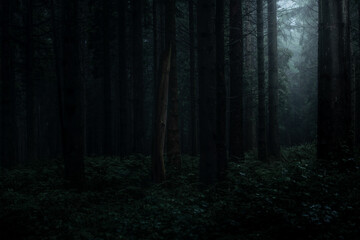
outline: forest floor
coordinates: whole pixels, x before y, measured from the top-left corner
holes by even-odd
[[[32,167],[10,170],[0,175],[0,239],[7,240],[34,239],[86,239],[93,240],[110,239],[241,239],[284,239],[295,240],[318,239],[350,240],[360,239],[360,164],[354,159],[343,160],[348,165],[352,166],[346,170],[319,170],[315,165],[315,149],[313,145],[304,145],[283,150],[282,160],[271,164],[259,163],[252,154],[248,154],[244,162],[230,163],[227,180],[207,190],[200,190],[198,183],[198,158],[183,157],[183,168],[180,174],[170,168],[167,173],[168,179],[165,184],[153,185],[149,178],[150,157],[132,156],[122,160],[116,159],[90,158],[86,159],[86,186],[84,191],[67,190],[62,179],[62,165],[60,161],[55,161],[45,167]]]

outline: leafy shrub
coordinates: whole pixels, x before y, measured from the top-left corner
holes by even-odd
[[[86,188],[82,192],[64,188],[61,163],[55,162],[45,167],[38,167],[19,169],[4,172],[0,177],[0,239],[180,239],[347,239],[359,239],[360,209],[360,177],[358,161],[354,160],[355,168],[348,172],[326,171],[317,168],[315,164],[315,147],[310,144],[282,150],[282,161],[267,164],[257,161],[253,153],[247,155],[243,162],[230,162],[226,180],[208,189],[202,190],[198,187],[198,158],[183,156],[183,170],[167,169],[167,181],[159,185],[152,185],[150,179],[150,158],[145,156],[130,156],[126,159],[110,158],[86,158]]]

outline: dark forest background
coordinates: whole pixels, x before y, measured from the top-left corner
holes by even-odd
[[[360,141],[360,29],[360,2],[355,0],[85,0],[0,0],[0,238],[5,239],[358,239],[360,219],[359,151]]]

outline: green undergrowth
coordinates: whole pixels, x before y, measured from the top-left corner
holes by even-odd
[[[243,162],[229,163],[229,172],[225,181],[205,190],[198,185],[198,158],[183,156],[183,168],[180,172],[168,167],[167,174],[168,178],[165,183],[158,185],[152,184],[149,177],[150,158],[141,155],[131,156],[125,159],[109,158],[86,158],[86,185],[83,191],[65,189],[62,177],[62,164],[56,161],[45,167],[24,168],[3,172],[0,177],[0,239],[89,239],[93,240],[132,239],[288,239],[296,240],[317,239],[351,240],[360,239],[360,172],[359,165],[355,159],[345,160],[354,162],[352,169],[338,171],[320,170],[315,164],[315,150],[313,144],[296,147],[283,150],[281,160],[270,164],[258,162],[252,154],[248,154]]]

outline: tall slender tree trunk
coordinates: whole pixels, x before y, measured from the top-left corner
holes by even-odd
[[[166,25],[165,21],[166,17],[166,8],[165,6],[166,0],[158,0],[159,5],[159,9],[160,17],[159,15],[160,34],[159,32],[160,38],[160,45],[162,50],[164,50],[166,46],[166,40],[165,36],[166,30],[165,31],[166,26],[164,25]]]
[[[55,65],[55,71],[57,86],[58,113],[59,119],[61,149],[65,148],[64,147],[64,133],[63,108],[63,81],[62,58],[62,43],[61,41],[62,37],[62,33],[61,28],[59,22],[58,15],[62,15],[57,13],[56,8],[56,0],[51,0],[51,12],[52,30],[53,32],[52,37]],[[60,6],[59,10],[63,10]]]
[[[34,109],[35,111],[34,98],[34,93],[33,70],[33,57],[34,53],[33,46],[33,0],[26,0],[26,41],[25,54],[26,56],[24,72],[24,76],[26,80],[26,103],[27,125],[27,157],[29,161],[33,161],[36,157],[35,121],[35,116]]]
[[[319,160],[323,160],[336,159],[340,160],[351,153],[352,140],[351,133],[351,92],[350,49],[350,38],[349,1],[345,0],[319,0],[319,40],[318,99],[318,140],[317,147]]]
[[[154,114],[155,116],[152,151],[152,177],[154,182],[159,183],[163,182],[165,179],[164,152],[165,142],[165,137],[167,122],[168,97],[169,87],[169,80],[171,65],[171,58],[172,50],[170,45],[168,51],[164,52],[161,61],[161,66],[159,70],[159,74],[161,77],[159,82],[158,80],[156,103],[155,111]]]
[[[263,9],[263,0],[257,0],[257,56],[258,70],[257,68],[258,76],[258,159],[261,161],[267,161],[266,132],[266,126],[265,93],[265,81],[264,58],[264,32]]]
[[[244,53],[243,44],[243,31],[242,8],[242,0],[230,0],[230,144],[229,149],[230,157],[237,159],[242,159],[244,154],[243,133],[243,51]]]
[[[14,44],[11,38],[12,8],[13,1],[9,0],[4,0],[0,2],[1,18],[1,56],[1,103],[1,157],[0,159],[1,167],[7,168],[15,164],[17,160],[17,147],[18,149],[16,118],[16,109],[15,86],[15,81],[13,69],[13,52]]]
[[[65,177],[71,182],[73,186],[78,186],[82,182],[84,175],[84,146],[83,95],[83,85],[80,74],[80,55],[79,28],[78,10],[79,2],[78,0],[63,0],[63,27],[64,31],[63,38],[63,65],[64,87],[64,144],[63,148],[65,164]]]
[[[104,143],[103,150],[105,156],[110,156],[113,154],[112,135],[113,130],[112,129],[112,105],[111,82],[111,71],[110,48],[110,26],[111,4],[111,0],[107,0],[103,2],[103,47],[103,92],[104,90],[103,99],[103,145]]]
[[[224,11],[225,5],[223,0],[217,0],[216,3],[216,48],[217,82],[217,146],[217,152],[218,170],[221,178],[225,177],[225,173],[227,166],[227,160],[226,137],[226,95],[225,72],[225,54],[224,31]]]
[[[278,58],[277,35],[277,0],[268,0],[268,46],[269,68],[269,155],[274,158],[278,158],[280,155],[279,130],[279,119],[278,115],[279,99],[278,88],[279,90],[278,67]]]
[[[129,108],[127,103],[129,96],[129,90],[127,68],[127,52],[126,29],[126,19],[127,5],[127,1],[122,0],[118,2],[119,22],[118,21],[119,27],[119,62],[119,80],[120,84],[119,85],[120,89],[119,94],[120,92],[120,124],[119,122],[120,130],[120,156],[123,157],[129,153],[128,142],[129,133],[128,129],[129,119]]]
[[[160,54],[162,49],[161,42],[162,42],[161,37],[161,8],[163,4],[162,0],[153,0],[153,42],[154,40],[153,52],[154,60],[153,58],[154,63],[154,67],[153,71],[154,75],[154,89],[156,89],[158,84],[157,83],[159,79],[159,68]],[[155,103],[157,98],[155,95],[157,94],[154,94],[155,98]]]
[[[358,152],[359,150],[360,152],[360,55],[358,52],[357,61],[357,72],[355,80],[355,146]],[[358,3],[358,23],[360,27],[360,0]],[[357,42],[358,44],[358,49],[360,49],[360,28],[359,26]]]
[[[200,147],[200,181],[205,185],[214,184],[217,180],[218,175],[217,148],[217,141],[216,137],[217,131],[216,116],[217,112],[216,107],[217,88],[216,73],[216,45],[215,26],[216,4],[216,0],[199,0],[197,5],[198,41],[199,94],[199,113]]]
[[[244,101],[244,152],[252,151],[256,146],[256,106],[256,98],[253,96],[256,96],[254,89],[256,80],[255,75],[256,77],[255,70],[256,69],[255,62],[255,47],[254,49],[255,41],[254,34],[251,33],[253,29],[251,23],[252,19],[256,17],[253,13],[252,10],[253,3],[248,0],[245,4],[244,8],[245,21],[244,25],[245,39],[244,48],[245,52],[244,63],[244,85],[243,89]]]
[[[194,11],[194,7],[193,0],[189,0],[188,4],[189,10],[189,30],[190,52],[190,59],[189,61],[190,67],[190,111],[191,117],[190,122],[191,154],[193,156],[197,155],[198,146],[197,139],[197,123],[196,118],[197,120],[196,113],[196,91],[195,68],[195,34]]]
[[[169,82],[169,110],[168,115],[167,138],[167,155],[170,163],[177,168],[181,168],[181,152],[180,143],[179,120],[178,93],[177,70],[176,58],[177,54],[176,41],[176,0],[165,0],[166,11],[165,32],[165,39],[168,49],[170,45],[172,50],[171,59],[171,66]]]
[[[161,63],[160,54],[162,49],[161,34],[161,19],[160,21],[161,7],[163,6],[163,2],[160,0],[153,0],[153,75],[153,82],[154,86],[153,93],[153,114],[152,119],[153,123],[152,130],[153,140],[156,133],[156,128],[157,114],[156,116],[158,106],[159,84],[161,80]],[[152,151],[154,150],[154,146],[152,146]]]
[[[143,0],[132,0],[132,6],[133,28],[133,69],[132,73],[133,77],[133,88],[134,110],[134,153],[144,153],[145,148],[144,144],[144,137],[145,133],[144,129],[145,125],[144,118],[144,92],[143,65],[143,32],[142,28],[143,16]]]
[[[145,149],[145,133],[144,110],[144,79],[143,46],[143,32],[142,28],[143,16],[144,11],[143,10],[143,0],[132,0],[133,33],[133,72],[132,72],[134,84],[134,90],[133,94],[134,102],[134,153],[144,153]]]

